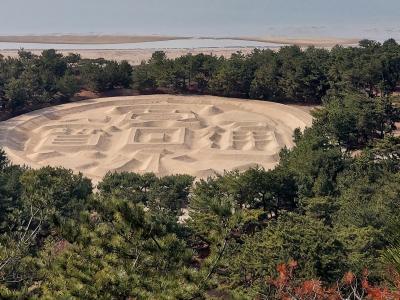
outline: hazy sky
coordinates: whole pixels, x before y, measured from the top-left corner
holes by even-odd
[[[372,34],[382,32],[400,35],[400,0],[115,0],[111,1],[101,0],[1,0],[0,23],[0,34],[49,33],[120,33],[143,34],[232,35],[249,34],[260,35],[324,35],[328,34],[346,36],[359,33]]]

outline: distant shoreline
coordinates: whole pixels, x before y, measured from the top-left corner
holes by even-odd
[[[234,53],[239,51],[245,54],[251,53],[255,48],[264,49],[278,49],[284,45],[296,45],[303,47],[314,46],[324,48],[331,48],[336,45],[349,46],[356,45],[359,41],[355,39],[323,38],[319,39],[303,38],[305,39],[283,38],[225,37],[198,37],[198,38],[170,36],[155,36],[89,35],[26,35],[24,36],[0,36],[0,43],[15,43],[36,44],[43,45],[43,49],[39,48],[31,49],[25,46],[25,50],[30,51],[35,54],[39,54],[50,45],[58,45],[67,44],[76,45],[78,48],[70,49],[57,49],[57,51],[65,55],[72,53],[80,54],[84,58],[92,59],[101,58],[120,61],[125,60],[133,65],[137,65],[144,61],[149,60],[154,52],[158,50],[164,51],[169,59],[173,59],[190,53],[194,55],[201,53],[211,55],[229,57]],[[210,47],[201,47],[153,48],[112,49],[102,48],[102,45],[107,45],[137,44],[149,42],[164,42],[180,40],[191,40],[189,39],[210,40],[232,40],[265,43],[265,46],[253,47],[254,46]],[[15,57],[18,55],[19,47],[14,49],[0,49],[0,55]],[[77,45],[95,45],[96,49],[79,49]]]
[[[47,44],[118,44],[131,43],[154,42],[162,41],[179,40],[190,39],[190,37],[146,35],[142,36],[116,35],[2,35],[0,38],[0,42],[9,43],[24,43]]]
[[[260,42],[272,44],[295,45],[305,47],[309,46],[324,47],[332,47],[336,45],[340,45],[347,46],[356,45],[362,39],[350,38],[327,38],[323,37],[319,38],[299,38],[277,37],[216,37],[218,38],[212,37],[201,37],[204,39],[214,39],[218,40],[227,39],[233,40],[244,41]]]
[[[312,38],[268,37],[251,37],[247,36],[239,37],[206,37],[208,36],[200,37],[166,36],[156,35],[146,35],[142,36],[136,35],[4,35],[0,37],[0,43],[24,43],[47,44],[85,44],[90,45],[113,44],[121,44],[168,41],[178,40],[199,39],[228,40],[246,41],[257,42],[272,44],[295,45],[302,46],[331,47],[338,45],[356,45],[360,39],[352,38],[338,38],[330,37]]]

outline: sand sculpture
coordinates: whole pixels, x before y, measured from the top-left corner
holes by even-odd
[[[298,127],[303,128],[311,124],[311,116],[302,110],[276,103],[203,96],[187,96],[153,95],[96,99],[83,101],[39,110],[0,123],[0,144],[6,151],[13,162],[38,167],[49,165],[66,167],[78,171],[95,180],[99,180],[109,171],[153,172],[159,175],[185,173],[200,177],[210,176],[228,170],[237,169],[241,170],[258,165],[268,169],[274,167],[278,161],[280,148],[293,146],[292,138],[293,130]]]

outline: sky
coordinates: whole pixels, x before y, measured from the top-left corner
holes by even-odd
[[[96,33],[142,34],[193,35],[229,35],[233,36],[246,35],[276,36],[280,35],[293,36],[353,36],[358,38],[360,34],[367,35],[400,35],[400,0],[140,0],[2,0],[0,14],[0,34],[81,33],[79,34]]]

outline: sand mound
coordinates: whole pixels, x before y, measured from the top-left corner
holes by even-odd
[[[174,157],[173,158],[173,159],[183,162],[189,163],[197,161],[196,159],[188,155],[182,155]]]
[[[223,111],[214,105],[208,105],[199,111],[199,115],[204,116],[211,116],[217,114],[224,112]]]
[[[91,151],[93,152],[88,151],[83,153],[78,153],[77,156],[82,159],[97,159],[95,160],[106,158],[107,156],[108,155],[101,153],[103,152],[97,151]]]
[[[52,158],[63,156],[62,154],[56,151],[50,151],[46,152],[42,152],[34,153],[26,156],[29,158],[35,161],[41,161],[46,160]]]
[[[292,131],[298,127],[303,128],[311,124],[311,116],[298,109],[274,103],[214,97],[155,95],[146,96],[108,98],[78,102],[50,108],[20,116],[0,124],[0,145],[16,163],[25,163],[34,167],[49,165],[61,166],[82,172],[96,180],[109,171],[153,172],[159,175],[186,173],[201,177],[206,177],[228,170],[238,169],[242,170],[259,165],[269,169],[277,163],[279,157],[278,153],[282,147],[292,147]]]

